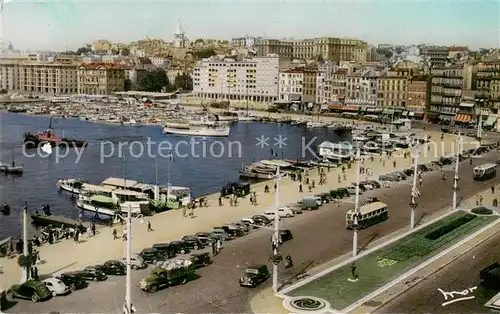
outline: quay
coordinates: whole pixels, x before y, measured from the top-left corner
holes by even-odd
[[[215,226],[234,221],[253,214],[261,213],[267,208],[273,208],[275,200],[275,194],[273,190],[273,181],[252,184],[252,190],[256,191],[258,206],[251,206],[247,198],[241,199],[239,205],[235,207],[231,207],[228,200],[224,200],[223,206],[217,206],[219,193],[206,196],[209,206],[195,209],[195,218],[191,219],[183,217],[181,212],[173,210],[158,214],[147,219],[151,221],[152,227],[159,231],[147,232],[146,227],[137,221],[133,222],[132,243],[132,248],[135,253],[155,243],[178,239],[185,235],[209,230]],[[47,262],[39,266],[40,274],[49,274],[57,271],[82,268],[86,266],[112,259],[120,258],[124,254],[122,241],[113,241],[112,228],[101,228],[96,236],[84,240],[80,243],[65,241],[52,245],[43,245],[40,249],[41,258]],[[406,150],[400,150],[383,166],[379,158],[375,158],[373,162],[368,159],[364,160],[364,167],[372,168],[372,175],[368,178],[377,180],[379,174],[408,168],[412,165],[411,157],[405,159],[401,156]],[[425,144],[421,150],[422,154],[419,158],[419,163],[427,163],[454,152],[455,135],[445,134],[441,145]],[[332,168],[330,172],[326,172],[328,182],[324,185],[319,185],[309,194],[316,194],[340,187],[351,185],[355,180],[355,173],[354,168],[347,172],[347,178],[339,184],[337,178],[342,171],[338,168]],[[17,264],[17,259],[11,259],[1,258],[0,263],[4,269],[4,273],[0,277],[0,289],[5,289],[18,282],[20,277],[20,269]],[[298,189],[299,182],[288,179],[283,179],[280,185],[280,189],[282,202],[281,206],[298,201],[303,196],[308,196],[307,192],[299,194]],[[464,149],[476,148],[479,143],[471,139],[464,142]],[[310,170],[310,179],[319,182],[318,171]],[[425,131],[435,139],[440,139],[441,132]],[[264,193],[265,184],[269,186],[271,193]],[[392,165],[392,160],[396,161],[396,167]],[[63,252],[73,252],[67,255]],[[417,135],[423,132],[418,130]]]

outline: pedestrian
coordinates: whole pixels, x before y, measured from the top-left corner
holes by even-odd
[[[479,205],[482,206],[483,204],[483,197],[481,194],[479,197]]]
[[[339,173],[338,178],[338,183],[341,183],[341,176]]]
[[[113,240],[115,240],[119,237],[117,237],[117,232],[116,228],[114,228],[112,233],[113,235]]]
[[[212,255],[215,256],[217,255],[216,246],[216,241],[212,241],[211,243],[212,251]]]
[[[393,167],[396,168],[396,161],[394,159],[393,163]]]
[[[299,192],[302,193],[303,191],[302,184],[299,184]]]
[[[420,187],[422,187],[423,181],[422,177],[419,178]]]
[[[220,252],[221,248],[221,241],[222,240],[218,239],[216,241],[216,250],[217,254]]]
[[[233,207],[234,205],[233,206],[234,202],[232,196],[229,198],[230,204],[230,206]]]
[[[96,226],[94,222],[92,222],[91,227],[92,235],[95,236],[96,234]]]
[[[219,207],[222,207],[223,205],[222,198],[220,195],[218,199]]]
[[[476,195],[476,206],[479,206],[479,195]]]
[[[147,232],[149,232],[153,231],[151,224],[151,223],[150,219],[147,224]]]
[[[183,206],[182,210],[183,214],[183,217],[186,217],[186,206]]]
[[[492,186],[491,188],[492,194],[495,194],[495,186]]]

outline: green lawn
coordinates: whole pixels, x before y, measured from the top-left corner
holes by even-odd
[[[356,261],[356,267],[359,278],[357,282],[352,283],[347,280],[351,275],[351,264],[347,265],[337,269],[313,281],[287,293],[288,296],[314,296],[328,301],[334,309],[341,310],[368,294],[374,291],[393,279],[398,277],[407,271],[455,243],[497,219],[497,216],[478,216],[474,219],[435,240],[426,239],[425,235],[467,214],[466,212],[459,211],[424,228],[388,246],[382,248]]]

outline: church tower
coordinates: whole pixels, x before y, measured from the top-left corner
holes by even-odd
[[[179,48],[184,48],[187,46],[188,40],[183,29],[179,20],[177,25],[176,30],[174,34],[174,47]]]

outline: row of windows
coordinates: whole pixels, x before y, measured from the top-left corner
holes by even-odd
[[[232,63],[224,63],[214,64],[210,63],[209,66],[212,67],[228,67],[226,66],[235,67],[255,67],[258,65],[256,64],[250,64]]]

